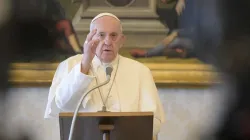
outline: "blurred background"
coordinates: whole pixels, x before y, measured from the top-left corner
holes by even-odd
[[[233,139],[242,139],[248,140],[250,135],[248,94],[249,39],[249,20],[248,15],[250,6],[248,0],[240,0],[236,2],[231,0],[114,0],[35,0],[0,0],[0,31],[1,55],[0,59],[1,65],[0,73],[1,105],[1,131],[7,138],[19,139],[24,136],[28,135],[29,139],[40,140],[60,140],[59,123],[58,119],[44,120],[44,114],[51,82],[58,63],[73,55],[82,53],[82,45],[89,30],[89,24],[93,17],[102,12],[111,12],[121,19],[125,35],[127,36],[127,41],[120,52],[124,56],[140,61],[150,68],[154,77],[166,115],[166,122],[163,126],[157,140],[168,140]]]

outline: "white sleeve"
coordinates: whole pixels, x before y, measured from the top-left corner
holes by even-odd
[[[70,71],[68,67],[67,61],[63,61],[65,62],[60,63],[55,73],[49,93],[48,101],[45,114],[45,118],[56,117],[57,117],[59,112],[62,111],[70,111],[70,112],[74,111],[77,105],[80,98],[86,90],[93,79],[95,77],[81,73],[81,65],[80,63],[75,65]]]
[[[156,86],[150,70],[147,68],[143,68],[140,76],[140,86],[140,107],[141,111],[151,111],[154,113],[153,128],[153,135],[156,136],[160,131],[160,129],[163,122],[164,124],[165,118],[164,111],[160,100]]]
[[[73,67],[71,71],[66,75],[65,75],[60,83],[56,88],[55,98],[55,102],[58,107],[59,108],[63,111],[74,111],[78,104],[79,100],[83,94],[88,88],[89,84],[90,84],[94,77],[87,75],[83,74],[81,71],[81,64],[77,64],[77,65]]]

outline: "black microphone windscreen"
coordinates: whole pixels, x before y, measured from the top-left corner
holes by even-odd
[[[113,70],[113,68],[111,67],[107,67],[106,70],[106,75],[112,76],[111,75],[111,74]]]

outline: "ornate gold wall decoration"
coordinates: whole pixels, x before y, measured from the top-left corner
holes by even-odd
[[[173,85],[178,87],[183,86],[197,87],[200,86],[208,86],[212,84],[217,84],[221,82],[218,78],[218,73],[212,70],[212,67],[208,65],[198,64],[178,64],[158,63],[143,63],[151,69],[156,84],[163,85]],[[11,76],[10,81],[13,84],[20,86],[50,86],[56,69],[58,64],[58,63],[15,63],[12,67],[10,71]]]

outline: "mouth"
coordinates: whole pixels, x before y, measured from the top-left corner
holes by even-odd
[[[106,52],[111,52],[111,50],[105,49],[105,50],[102,51]]]

